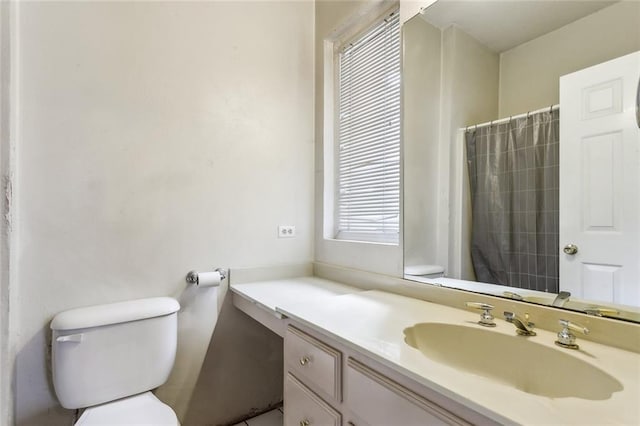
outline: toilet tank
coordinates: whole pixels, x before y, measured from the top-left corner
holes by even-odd
[[[181,308],[175,299],[167,297],[157,297],[74,309],[58,313],[51,322],[52,336],[52,373],[55,392],[62,406],[69,409],[88,407],[154,389],[164,383],[168,378],[175,360],[177,341],[177,312]]]

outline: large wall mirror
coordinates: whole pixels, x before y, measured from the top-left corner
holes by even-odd
[[[570,309],[623,320],[640,321],[640,132],[637,116],[640,65],[640,1],[461,1],[439,0],[403,24],[403,99],[404,277],[408,279]]]

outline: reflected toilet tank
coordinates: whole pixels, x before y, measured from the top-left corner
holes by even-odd
[[[405,266],[404,271],[405,275],[417,276],[427,278],[439,278],[444,276],[445,269],[441,266],[437,265],[430,265],[422,264],[424,265],[419,265]]]

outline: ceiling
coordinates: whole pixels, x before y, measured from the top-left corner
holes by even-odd
[[[421,15],[424,20],[441,29],[455,25],[496,52],[502,52],[568,24],[613,4],[618,1],[576,0],[439,0],[424,10]]]

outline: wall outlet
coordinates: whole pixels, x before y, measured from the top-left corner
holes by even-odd
[[[291,225],[279,225],[278,228],[278,238],[292,238],[296,236],[296,227]]]

